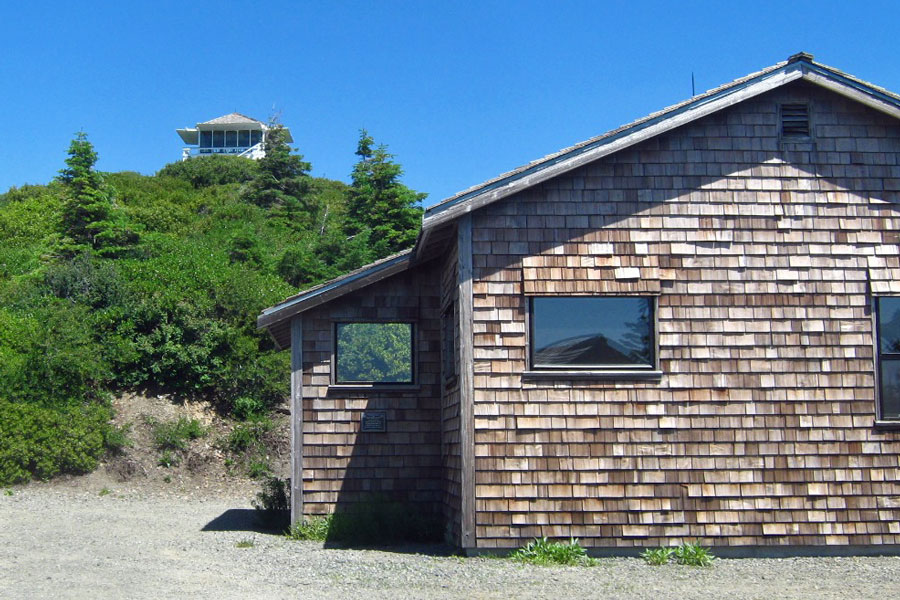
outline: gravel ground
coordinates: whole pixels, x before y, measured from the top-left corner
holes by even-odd
[[[602,559],[597,567],[527,567],[507,560],[445,556],[427,549],[363,550],[325,549],[321,543],[293,541],[257,531],[246,499],[175,493],[146,493],[130,490],[100,495],[97,490],[70,489],[57,485],[31,484],[8,495],[0,490],[0,598],[314,598],[321,600],[336,598],[396,599],[403,598],[618,598],[639,599],[680,598],[737,598],[882,599],[896,596],[900,585],[900,558],[814,558],[717,560],[713,567],[704,569],[677,566],[649,567],[638,559]],[[239,542],[252,542],[252,547],[238,548]]]

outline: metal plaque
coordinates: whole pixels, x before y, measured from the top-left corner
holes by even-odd
[[[386,432],[386,412],[382,410],[376,411],[367,411],[363,413],[361,423],[361,432]]]

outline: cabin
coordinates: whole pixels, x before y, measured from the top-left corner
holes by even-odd
[[[900,96],[815,61],[811,54],[801,54],[470,188],[427,209],[415,247],[293,296],[259,314],[257,323],[291,352],[292,520],[326,514],[378,494],[440,517],[450,542],[472,554],[518,547],[537,537],[576,538],[594,554],[635,554],[646,548],[696,541],[723,555],[897,553],[900,549]]]
[[[194,128],[177,129],[176,132],[186,145],[182,152],[182,162],[192,157],[219,154],[236,155],[256,160],[265,157],[265,139],[270,126],[265,123],[239,113],[231,113],[208,121],[196,124]],[[288,128],[282,128],[287,143],[292,143],[293,139]]]

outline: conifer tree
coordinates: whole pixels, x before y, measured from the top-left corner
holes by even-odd
[[[360,158],[353,170],[348,204],[346,229],[349,234],[355,235],[368,230],[372,246],[377,258],[405,249],[414,244],[421,222],[422,208],[416,205],[427,196],[414,191],[399,182],[403,170],[383,144],[375,146],[373,139],[364,128],[360,133],[356,155]]]
[[[138,235],[126,225],[122,216],[115,211],[110,192],[104,184],[102,175],[93,168],[98,157],[85,132],[79,131],[69,147],[66,168],[59,171],[58,180],[66,187],[65,198],[62,210],[61,231],[63,238],[60,250],[65,254],[72,255],[88,251],[96,251],[103,256],[115,256],[127,250],[139,240]]]
[[[76,247],[94,248],[95,238],[102,228],[102,223],[109,218],[112,206],[109,196],[103,186],[102,175],[93,169],[98,157],[85,132],[79,131],[69,147],[66,168],[60,170],[58,178],[66,187],[66,197],[62,212],[62,221],[63,235],[69,238]]]
[[[303,160],[302,155],[294,154],[286,140],[287,135],[282,125],[274,121],[267,132],[264,147],[266,156],[258,161],[259,173],[250,184],[249,189],[245,197],[250,201],[262,207],[279,209],[284,215],[300,226],[308,225],[315,221],[315,207],[311,205],[309,195],[311,179],[309,175],[310,163]]]

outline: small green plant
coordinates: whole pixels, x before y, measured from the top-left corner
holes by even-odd
[[[290,489],[288,480],[275,477],[266,477],[262,483],[262,488],[251,503],[257,511],[257,515],[263,524],[269,528],[283,530],[287,527],[290,515]]]
[[[131,424],[127,423],[121,426],[111,425],[104,430],[104,442],[107,449],[110,454],[117,455],[121,454],[126,447],[131,447],[132,443],[129,437],[131,430]]]
[[[189,441],[206,435],[206,430],[197,419],[188,419],[184,417],[179,417],[176,421],[160,422],[155,422],[151,423],[154,442],[157,448],[161,450],[185,450]]]
[[[157,464],[162,467],[167,468],[178,466],[180,463],[180,457],[175,453],[167,449],[162,452],[158,459]]]
[[[271,468],[267,461],[263,459],[252,459],[248,466],[248,476],[254,479],[259,479],[267,477],[271,474]]]
[[[577,539],[572,538],[568,543],[558,542],[551,542],[545,537],[535,539],[511,554],[510,558],[522,562],[540,565],[592,565],[596,562],[587,555],[586,550],[580,545]]]
[[[167,483],[171,483],[172,480],[170,475],[166,475],[163,479],[164,482]]]
[[[6,496],[13,496],[14,494],[13,490],[10,489],[6,489],[5,492],[4,492]]]
[[[255,546],[255,542],[251,539],[244,539],[237,542],[236,545],[237,548],[251,548]]]
[[[333,519],[333,515],[327,515],[325,516],[314,516],[292,525],[286,535],[291,540],[326,541]]]
[[[225,444],[228,450],[234,453],[240,453],[252,448],[257,447],[262,443],[262,436],[272,429],[272,422],[266,418],[255,418],[255,419],[242,423],[237,424],[225,440]]]
[[[668,564],[671,559],[674,552],[674,548],[659,547],[659,548],[647,549],[639,556],[649,565],[658,566]]]
[[[683,565],[702,567],[711,566],[715,556],[707,549],[697,544],[683,543],[674,549],[673,553],[677,563]]]
[[[100,496],[105,496],[110,494],[112,492],[107,488],[105,487],[101,489],[98,494]]]

